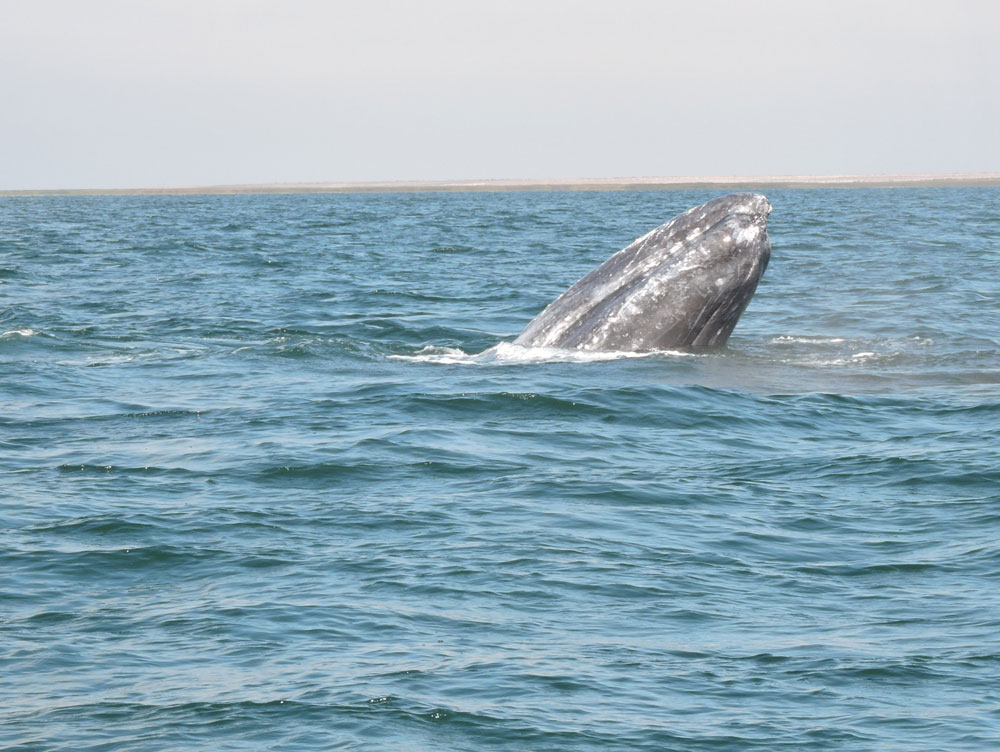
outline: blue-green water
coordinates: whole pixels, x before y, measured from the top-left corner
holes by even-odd
[[[1000,189],[770,190],[773,256],[758,292],[723,352],[598,358],[521,350],[507,344],[547,302],[630,240],[717,192],[10,198],[0,202],[0,747],[14,750],[995,750],[1000,739]]]

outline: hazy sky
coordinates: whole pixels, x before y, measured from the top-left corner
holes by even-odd
[[[1000,3],[993,0],[527,0],[357,0],[0,0],[0,188],[116,187],[347,180],[1000,171]]]

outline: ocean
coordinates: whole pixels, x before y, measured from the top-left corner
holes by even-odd
[[[725,349],[633,355],[521,349],[510,343],[533,316],[579,277],[644,233],[720,190],[221,196],[0,197],[0,749],[117,752],[163,750],[734,750],[997,750],[1000,739],[1000,196],[998,188],[770,189],[771,265]]]

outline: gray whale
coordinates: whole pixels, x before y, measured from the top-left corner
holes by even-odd
[[[513,343],[524,346],[570,348],[593,350],[643,351],[683,347],[711,347],[724,345],[750,300],[769,261],[771,245],[765,228],[772,206],[762,194],[746,193],[723,196],[691,209],[634,241],[574,284],[533,319]]]

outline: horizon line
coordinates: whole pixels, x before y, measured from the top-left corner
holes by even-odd
[[[418,180],[343,181],[227,184],[123,188],[0,189],[0,196],[117,195],[222,195],[245,194],[355,193],[481,192],[532,191],[559,190],[565,191],[606,190],[671,190],[710,188],[741,188],[764,187],[778,188],[841,187],[926,187],[949,186],[986,187],[1000,186],[1000,172],[956,173],[884,173],[816,175],[700,176],[647,176],[591,178],[503,178]]]

